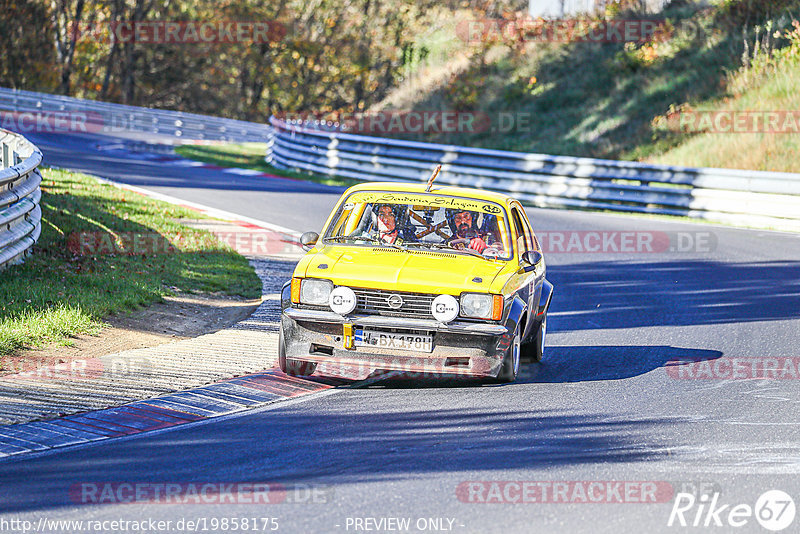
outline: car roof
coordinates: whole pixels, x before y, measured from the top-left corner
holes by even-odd
[[[380,191],[410,193],[428,193],[483,200],[490,201],[506,205],[514,199],[507,195],[497,192],[480,189],[438,185],[434,184],[430,192],[426,192],[426,183],[398,182],[366,182],[351,187],[345,193],[350,193],[358,191]]]

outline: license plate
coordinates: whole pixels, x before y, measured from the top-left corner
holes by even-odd
[[[366,329],[355,329],[354,341],[356,346],[367,346],[379,348],[402,350],[422,352],[432,352],[432,335],[392,333]]]

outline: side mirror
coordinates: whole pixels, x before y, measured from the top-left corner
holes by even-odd
[[[541,262],[543,258],[542,254],[536,250],[530,250],[523,253],[522,258],[523,261],[533,266],[534,266]]]
[[[315,232],[306,232],[301,235],[300,240],[301,245],[304,251],[308,251],[312,249],[316,244],[319,238],[319,234]]]

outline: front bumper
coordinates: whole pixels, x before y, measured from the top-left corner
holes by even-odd
[[[508,329],[501,324],[457,321],[444,325],[434,320],[391,317],[375,315],[352,315],[344,317],[332,312],[287,307],[281,317],[287,359],[325,364],[326,373],[340,371],[339,376],[365,375],[375,371],[398,371],[426,376],[458,375],[472,377],[495,377],[499,372],[504,354],[511,340]],[[389,330],[400,333],[423,333],[433,336],[433,349],[431,353],[388,349],[371,346],[357,346],[351,349],[345,348],[344,324],[350,324],[357,328],[364,327]]]

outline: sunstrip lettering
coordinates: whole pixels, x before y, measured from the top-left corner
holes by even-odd
[[[383,203],[406,204],[451,208],[459,208],[479,212],[491,214],[497,214],[502,212],[502,208],[486,201],[443,196],[394,193],[362,192],[357,192],[348,197],[348,203]]]

